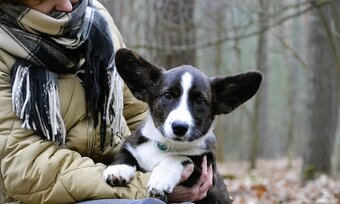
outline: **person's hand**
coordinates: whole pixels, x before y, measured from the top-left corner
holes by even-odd
[[[206,197],[208,191],[212,185],[213,183],[213,171],[212,166],[211,164],[208,168],[207,164],[207,160],[205,155],[202,162],[202,172],[200,177],[198,181],[195,185],[190,188],[186,187],[180,185],[180,186],[175,187],[172,193],[168,195],[168,201],[175,202],[196,201],[200,200]],[[188,179],[192,172],[193,172],[194,167],[192,164],[187,166],[184,170],[182,174],[181,181],[179,182],[182,182]]]

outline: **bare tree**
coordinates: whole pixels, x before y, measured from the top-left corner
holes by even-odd
[[[227,135],[225,135],[223,119],[224,119],[224,116],[221,116],[217,118],[217,122],[215,130],[217,142],[216,156],[218,161],[223,162],[225,158],[225,150],[224,152],[225,147],[224,142],[226,138]],[[220,37],[224,35],[224,24],[225,26],[227,19],[227,15],[226,17],[225,12],[229,11],[226,9],[228,9],[227,5],[220,6],[222,5],[219,1],[215,6],[209,6],[209,8],[214,10],[211,12],[215,12],[216,18],[215,17],[216,34],[218,38],[222,38]],[[224,55],[223,48],[222,44],[217,44],[215,50],[216,55],[215,53],[214,63],[215,73],[214,75],[219,76],[221,76],[223,72],[223,69],[225,69],[223,62]]]
[[[310,178],[321,172],[330,173],[331,169],[331,157],[334,145],[338,115],[338,103],[336,77],[337,66],[335,51],[332,47],[333,46],[327,31],[327,23],[334,21],[331,14],[331,9],[333,5],[325,5],[316,9],[311,13],[309,18],[310,26],[308,41],[309,41],[308,50],[309,54],[308,63],[311,69],[310,78],[310,86],[308,110],[309,110],[309,141],[304,154],[304,174],[305,178]]]
[[[253,128],[253,140],[251,153],[250,158],[250,164],[251,162],[250,168],[255,168],[257,156],[259,151],[259,138],[266,138],[267,126],[268,125],[267,120],[268,93],[268,80],[264,77],[263,83],[257,97],[256,96],[255,102]],[[265,30],[268,24],[268,19],[267,17],[269,9],[269,0],[259,0],[260,11],[259,16],[260,21],[259,25],[260,29],[263,29],[263,32],[259,34],[258,38],[257,57],[257,66],[258,70],[262,72],[264,76],[268,76],[268,34]]]
[[[151,26],[152,35],[147,35],[147,39],[150,44],[155,44],[163,46],[177,46],[190,45],[195,43],[195,31],[193,22],[194,6],[194,0],[188,0],[184,1],[178,0],[165,0],[161,1],[155,0],[152,2],[154,9],[155,14],[154,25]],[[195,65],[195,50],[190,50],[174,51],[165,49],[161,51],[153,51],[153,57],[156,63],[163,66],[170,68],[180,65],[184,64],[188,64]]]
[[[340,79],[340,22],[337,20],[333,20],[333,22],[324,22],[327,23],[329,36],[331,39],[334,53],[335,53],[337,68],[337,79]],[[338,108],[338,116],[337,133],[335,146],[333,154],[334,166],[333,171],[334,169],[334,173],[339,174],[340,172],[340,121],[339,117],[340,113],[340,108]],[[333,19],[338,19],[340,16],[340,1],[335,1],[333,4],[331,12],[333,17]],[[340,93],[340,81],[336,80],[337,85],[336,85],[338,93],[338,107],[340,107],[340,99],[339,101]]]

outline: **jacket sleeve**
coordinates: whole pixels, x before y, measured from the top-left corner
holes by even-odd
[[[148,197],[143,186],[143,174],[138,173],[133,181],[126,187],[110,187],[103,181],[102,174],[105,166],[101,164],[95,164],[91,159],[81,156],[77,153],[70,150],[62,149],[57,149],[55,145],[50,142],[42,141],[33,135],[28,135],[24,138],[18,138],[12,134],[5,138],[1,137],[1,143],[5,148],[1,162],[1,170],[3,177],[6,190],[13,198],[25,203],[73,203],[77,201],[107,198],[123,198],[134,199]]]
[[[10,82],[8,72],[1,71],[8,68],[0,61],[0,99],[1,103],[0,110],[0,165],[5,191],[12,197],[24,203],[73,203],[77,201],[108,198],[123,198],[134,199],[147,197],[147,193],[145,188],[149,176],[146,174],[138,173],[132,181],[125,187],[111,187],[104,182],[102,175],[105,165],[98,163],[94,163],[93,160],[87,157],[83,157],[78,153],[63,147],[59,147],[53,142],[43,140],[32,131],[22,127],[22,121],[16,117],[12,109]]]

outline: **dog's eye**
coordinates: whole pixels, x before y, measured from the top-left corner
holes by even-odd
[[[197,97],[196,102],[196,104],[201,105],[205,103],[205,99],[202,97]]]
[[[165,92],[163,95],[163,97],[164,99],[169,101],[172,100],[173,97],[172,96],[170,92]]]

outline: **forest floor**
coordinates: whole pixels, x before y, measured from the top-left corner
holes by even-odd
[[[275,204],[279,203],[300,204],[319,203],[336,204],[340,204],[340,177],[334,178],[322,175],[313,180],[307,181],[302,181],[301,176],[302,160],[298,159],[292,161],[290,167],[289,166],[287,159],[280,159],[278,160],[258,160],[256,169],[249,171],[249,164],[246,162],[233,162],[219,163],[218,166],[219,171],[225,180],[230,194],[234,200],[233,204]]]

